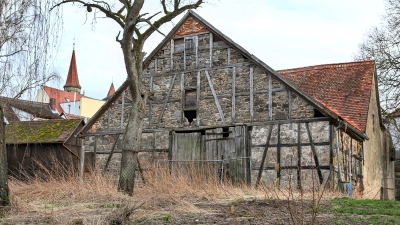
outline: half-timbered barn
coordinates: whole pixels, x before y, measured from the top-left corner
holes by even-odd
[[[190,10],[150,55],[145,59],[142,83],[147,96],[141,151],[156,160],[167,160],[171,163],[200,162],[217,162],[233,180],[254,184],[269,183],[287,185],[289,180],[297,187],[308,185],[315,179],[320,183],[330,180],[353,186],[354,195],[371,198],[388,198],[388,190],[394,186],[389,182],[383,182],[383,178],[393,176],[393,164],[389,157],[390,137],[382,125],[374,61],[333,64],[276,71],[226,36],[194,12]],[[95,166],[105,170],[118,169],[121,145],[120,140],[127,121],[131,101],[126,82],[115,92],[80,132],[85,139],[85,150],[95,155]],[[317,176],[311,176],[313,170]]]

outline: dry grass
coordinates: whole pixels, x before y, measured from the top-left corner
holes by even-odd
[[[11,179],[9,183],[11,205],[4,214],[5,217],[1,220],[2,224],[41,224],[45,223],[52,224],[114,224],[129,224],[129,220],[142,221],[151,218],[160,217],[162,221],[168,221],[169,216],[176,214],[201,214],[208,213],[196,205],[214,203],[222,204],[242,200],[257,200],[273,199],[294,200],[289,196],[301,196],[299,192],[287,189],[278,189],[272,186],[267,186],[257,189],[244,185],[233,185],[228,182],[221,183],[220,177],[213,175],[215,171],[209,169],[187,168],[184,172],[175,170],[171,173],[168,166],[155,166],[148,164],[145,168],[144,176],[145,182],[139,176],[134,195],[130,197],[117,191],[117,177],[111,174],[101,175],[101,173],[86,173],[83,182],[79,182],[79,176],[72,171],[58,169],[57,174],[47,173],[46,179],[41,179],[36,176],[23,181]],[[312,193],[303,193],[302,199],[312,199]]]

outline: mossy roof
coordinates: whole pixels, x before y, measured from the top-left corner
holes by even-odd
[[[59,119],[55,120],[28,121],[18,122],[11,122],[6,128],[6,144],[16,144],[39,143],[63,143],[69,139],[69,138],[78,127],[82,120],[82,119]]]

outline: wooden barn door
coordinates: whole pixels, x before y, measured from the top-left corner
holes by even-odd
[[[245,127],[241,126],[232,127],[209,129],[202,132],[182,133],[174,133],[172,137],[172,145],[170,158],[173,164],[181,163],[189,163],[191,160],[191,165],[201,165],[203,169],[208,167],[208,169],[222,178],[227,178],[236,183],[241,182],[248,182],[250,179],[250,159],[245,144]]]

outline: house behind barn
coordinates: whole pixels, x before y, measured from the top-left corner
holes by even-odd
[[[145,60],[142,80],[143,88],[148,95],[144,120],[141,151],[154,160],[168,160],[173,163],[182,163],[190,161],[221,162],[229,176],[236,181],[252,184],[269,183],[288,185],[289,176],[293,184],[299,187],[310,185],[314,170],[318,182],[332,181],[351,184],[356,197],[392,199],[393,180],[389,179],[394,177],[393,163],[389,157],[392,145],[390,136],[382,124],[380,112],[375,65],[375,61],[365,61],[324,65],[276,71],[234,42],[194,12],[190,10],[150,55]],[[94,165],[105,170],[118,169],[121,150],[121,138],[128,119],[131,101],[126,82],[107,101],[80,132],[85,139],[85,150],[95,156]]]

